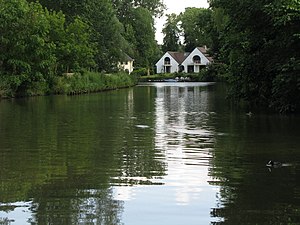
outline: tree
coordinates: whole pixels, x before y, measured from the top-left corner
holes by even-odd
[[[135,8],[140,7],[144,8],[148,10],[152,16],[162,16],[165,8],[166,7],[163,2],[162,0],[112,0],[114,7],[117,11],[118,13],[118,17],[121,22],[124,22],[124,18],[126,20],[130,14],[131,10]]]
[[[157,57],[159,51],[158,48],[155,38],[154,20],[149,10],[146,9],[141,7],[139,7],[134,10],[133,17],[133,22],[132,26],[135,34],[136,42],[136,63],[138,66],[145,67],[149,69],[153,64]]]
[[[116,17],[116,13],[110,0],[88,0],[84,1],[78,0],[62,0],[54,3],[50,0],[41,0],[41,3],[48,8],[55,11],[62,11],[66,16],[67,24],[69,24],[77,18],[81,18],[91,29],[84,29],[89,32],[89,36],[91,37],[91,41],[97,52],[95,59],[98,71],[110,71],[114,69],[126,50],[129,46],[123,35],[123,29],[122,25]]]
[[[300,94],[299,67],[300,63],[299,59],[299,41],[300,19],[299,0],[267,0],[261,1],[257,0],[253,1],[247,0],[240,1],[234,0],[211,0],[210,3],[213,10],[220,9],[227,15],[228,21],[223,30],[219,33],[222,40],[220,51],[221,55],[220,59],[227,64],[231,86],[231,93],[234,98],[238,100],[243,99],[248,101],[254,105],[262,105],[271,107],[281,112],[294,112],[299,111]]]
[[[51,12],[44,8],[38,3],[28,3],[24,0],[14,0],[10,1],[4,0],[0,0],[1,5],[0,22],[0,67],[1,83],[8,87],[11,91],[10,95],[30,95],[31,90],[37,89],[44,93],[48,91],[52,83],[55,76],[64,72],[73,71],[77,71],[81,68],[88,68],[94,66],[93,60],[95,52],[90,42],[90,38],[87,24],[78,18],[67,26],[65,23],[65,16],[61,13]]]
[[[127,47],[125,48],[125,52],[135,59],[135,65],[138,67],[145,67],[149,68],[153,64],[159,54],[158,48],[157,44],[155,40],[155,36],[154,17],[161,16],[165,7],[161,0],[113,0],[113,5],[117,12],[117,16],[120,22],[122,23],[124,31],[122,34],[128,43]]]
[[[200,46],[206,45],[210,46],[211,45],[211,41],[209,33],[210,29],[212,26],[212,12],[210,9],[198,8],[186,8],[185,12],[180,15],[181,26],[184,34],[185,51],[192,51],[195,47]]]
[[[179,20],[178,16],[174,13],[172,14],[167,15],[167,20],[162,31],[164,35],[163,44],[162,48],[163,52],[170,51],[178,51],[180,46],[180,30],[178,26]]]
[[[24,0],[10,0],[12,1],[1,0],[0,3],[1,7],[0,20],[0,74],[5,81],[9,84],[13,92],[12,95],[15,93],[19,94],[23,94],[26,89],[33,83],[45,81],[45,76],[51,73],[52,64],[55,64],[55,56],[53,53],[54,46],[48,38],[50,27],[48,18],[50,15],[48,11],[43,9],[38,3],[33,3],[29,4]]]
[[[273,28],[276,34],[270,44],[274,44],[274,49],[278,49],[277,52],[278,56],[276,57],[272,54],[273,62],[276,66],[269,72],[276,74],[275,78],[272,81],[272,97],[270,105],[280,111],[283,112],[299,111],[300,101],[300,75],[299,77],[300,69],[300,2],[296,0],[289,0],[287,1],[277,0],[266,6],[266,13],[271,16],[272,20]]]

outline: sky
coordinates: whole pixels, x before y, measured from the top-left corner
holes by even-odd
[[[188,7],[206,8],[210,5],[207,2],[207,0],[164,0],[165,5],[167,6],[167,11],[166,9],[165,14],[169,14],[174,13],[178,14],[181,12],[182,12]],[[161,17],[163,18],[156,19],[156,39],[160,45],[163,41],[163,36],[162,31],[164,23],[165,25],[166,17]]]

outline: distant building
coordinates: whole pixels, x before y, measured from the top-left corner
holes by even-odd
[[[120,69],[126,71],[130,74],[132,72],[134,68],[133,63],[134,63],[134,59],[133,59],[129,56],[126,54],[124,54],[124,55],[123,59],[124,58],[122,62],[119,62],[118,67]]]
[[[191,53],[185,52],[173,52],[169,51],[164,54],[156,64],[157,72],[158,73],[173,73],[178,72],[193,73],[197,73],[200,71],[201,67],[205,67],[212,62],[212,58],[207,55],[207,48],[205,47],[196,47]]]

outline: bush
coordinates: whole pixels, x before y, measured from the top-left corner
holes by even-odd
[[[85,72],[81,73],[76,73],[70,76],[64,76],[60,77],[56,80],[56,84],[54,86],[53,92],[57,94],[75,94],[95,92],[120,88],[132,86],[136,84],[136,80],[134,76],[129,75],[123,72],[112,74],[104,74],[92,72]]]
[[[131,74],[131,75],[139,77],[140,76],[147,76],[148,74],[148,69],[146,68],[140,68],[133,70],[133,72]]]

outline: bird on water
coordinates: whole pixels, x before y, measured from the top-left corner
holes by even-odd
[[[271,160],[265,165],[268,167],[274,168],[278,168],[282,167],[282,163],[280,162],[278,162]]]

